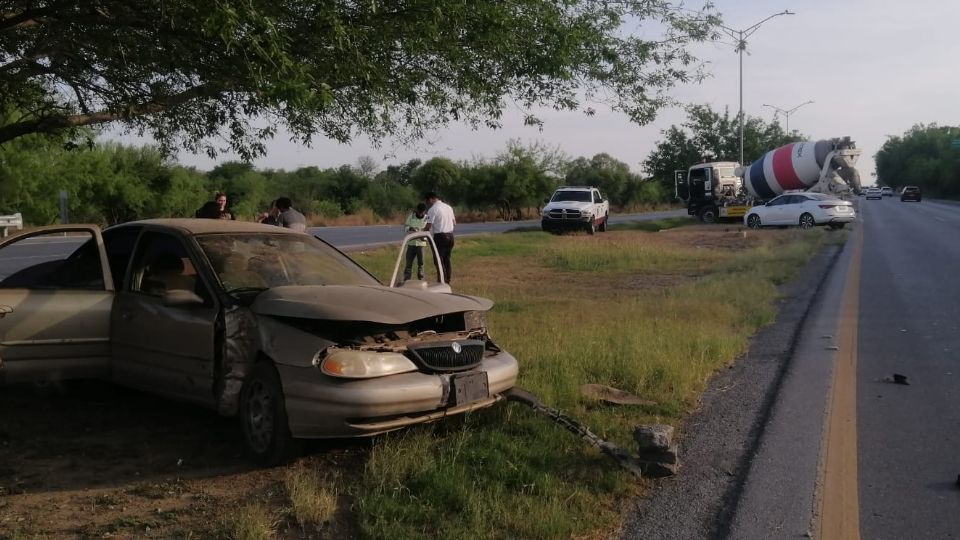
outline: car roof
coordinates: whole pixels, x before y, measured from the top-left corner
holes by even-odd
[[[821,200],[831,200],[841,201],[845,200],[832,194],[822,193],[806,193],[804,194],[812,199]]]
[[[294,230],[281,227],[253,222],[213,219],[175,218],[162,218],[133,221],[113,226],[108,229],[137,226],[149,226],[176,229],[184,233],[192,235],[218,233],[262,233],[285,234],[304,234]]]

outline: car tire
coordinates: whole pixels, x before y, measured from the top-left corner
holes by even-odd
[[[262,466],[275,466],[289,461],[299,454],[300,446],[298,441],[293,438],[290,432],[283,391],[279,376],[274,366],[268,362],[261,361],[256,364],[246,378],[240,395],[240,421],[245,446],[250,457]]]
[[[597,228],[592,216],[591,216],[588,224],[586,228],[587,233],[591,235],[595,234],[597,230]]]
[[[599,231],[602,232],[607,232],[608,228],[608,222],[609,216],[607,213],[604,218],[602,222],[599,227]]]
[[[700,210],[699,215],[700,220],[704,223],[712,224],[717,222],[719,217],[717,208],[714,206],[706,206]]]
[[[762,228],[762,224],[760,216],[755,214],[750,214],[747,219],[747,226],[752,229],[756,229],[758,230]]]
[[[803,213],[799,219],[799,225],[801,229],[809,229],[815,227],[816,223],[814,217],[809,213]]]

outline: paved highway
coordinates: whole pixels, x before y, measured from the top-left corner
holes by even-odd
[[[752,463],[730,529],[730,538],[787,538],[812,534],[833,539],[959,538],[960,534],[960,368],[960,244],[954,235],[960,234],[960,206],[942,202],[902,203],[896,198],[860,202],[861,223],[855,228],[803,331]],[[894,374],[905,375],[909,385],[895,384]]]
[[[65,257],[75,249],[84,238],[61,237],[29,239],[8,248],[0,256],[0,278],[20,269],[34,264]],[[396,243],[403,237],[404,231],[400,225],[384,225],[380,226],[336,227],[310,227],[309,232],[343,250],[353,250]],[[539,227],[539,220],[527,221],[474,223],[459,224],[455,232],[459,237],[487,233],[500,233],[520,228]],[[611,223],[618,223],[655,220],[687,215],[685,210],[613,215],[609,218]]]

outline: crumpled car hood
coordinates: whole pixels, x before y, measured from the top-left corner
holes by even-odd
[[[251,308],[255,313],[274,316],[346,321],[360,321],[387,324],[402,324],[438,315],[476,310],[485,311],[492,307],[493,302],[483,298],[454,294],[449,294],[375,286],[326,285],[322,286],[285,286],[268,289],[257,296]]]

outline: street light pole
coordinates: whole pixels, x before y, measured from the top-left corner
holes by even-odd
[[[802,107],[809,104],[813,104],[815,102],[811,100],[800,104],[788,110],[785,110],[770,104],[763,104],[764,107],[769,107],[773,109],[778,113],[785,115],[785,131],[788,137],[790,133],[789,126],[789,119],[790,115]]]
[[[775,17],[782,15],[792,15],[796,14],[785,9],[785,11],[773,14],[751,26],[740,30],[736,30],[722,25],[719,26],[726,34],[737,41],[736,49],[739,54],[740,71],[739,78],[739,151],[740,155],[739,159],[742,166],[744,159],[744,133],[743,128],[744,122],[743,99],[743,53],[746,48],[746,43],[745,39],[751,35],[765,22]]]

